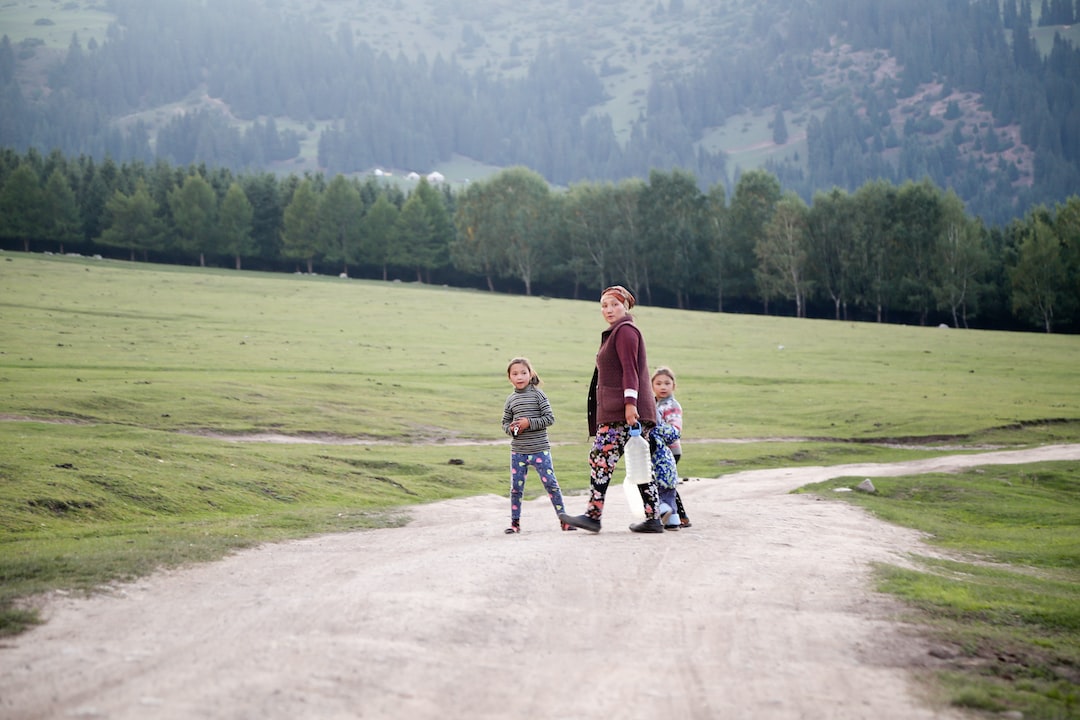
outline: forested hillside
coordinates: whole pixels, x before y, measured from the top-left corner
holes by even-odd
[[[930,180],[957,193],[969,211],[991,224],[1003,224],[1037,204],[1059,203],[1080,186],[1080,53],[1068,36],[1080,10],[1074,0],[974,0],[619,0],[570,0],[539,5],[491,0],[399,0],[395,3],[280,0],[111,0],[104,6],[113,22],[102,32],[73,33],[66,50],[54,53],[36,34],[91,6],[75,1],[30,9],[17,1],[0,10],[4,29],[22,28],[0,41],[0,147],[129,161],[207,164],[233,170],[362,174],[378,168],[425,173],[459,156],[495,167],[526,165],[554,185],[648,177],[650,170],[686,170],[705,188],[720,183],[730,192],[742,171],[763,166],[805,199],[834,186],[853,191],[870,180]]]
[[[611,280],[632,286],[648,304],[853,320],[1076,332],[1080,315],[1080,55],[1071,38],[1080,0],[948,0],[569,0],[543,5],[495,0],[321,0],[112,0],[103,6],[75,0],[46,6],[12,0],[0,8],[5,32],[0,47],[0,248],[101,254],[143,260],[444,283],[531,294],[589,297]]]

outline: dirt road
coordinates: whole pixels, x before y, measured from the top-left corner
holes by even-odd
[[[960,715],[930,708],[912,680],[912,670],[929,664],[928,646],[897,620],[894,602],[870,590],[870,565],[878,561],[902,563],[907,552],[930,552],[916,533],[878,522],[848,504],[787,493],[800,485],[842,475],[860,478],[947,470],[972,465],[1080,458],[1080,445],[947,457],[903,464],[770,469],[688,482],[681,488],[695,527],[661,535],[632,535],[622,493],[612,488],[601,534],[561,533],[546,498],[525,505],[521,536],[503,536],[509,501],[496,495],[417,507],[410,526],[265,545],[215,563],[159,574],[90,599],[55,597],[45,608],[46,623],[0,647],[0,718],[259,718],[509,718],[636,719],[640,718],[873,719],[956,718]],[[571,512],[584,510],[581,496],[568,498]]]

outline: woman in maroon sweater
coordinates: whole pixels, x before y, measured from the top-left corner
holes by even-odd
[[[580,516],[560,515],[560,519],[569,525],[593,532],[600,532],[605,497],[614,469],[625,448],[631,427],[640,422],[645,429],[655,425],[656,409],[651,384],[644,340],[628,311],[635,305],[634,296],[622,286],[612,286],[603,291],[600,302],[602,314],[610,326],[602,334],[588,400],[589,434],[595,438],[589,457],[591,494],[585,514]],[[633,532],[662,533],[664,528],[657,515],[658,497],[656,483],[651,481],[643,495],[646,519],[629,527]]]

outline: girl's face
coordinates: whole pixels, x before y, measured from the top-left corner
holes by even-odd
[[[602,315],[609,324],[613,324],[622,318],[627,314],[627,309],[619,299],[613,294],[607,294],[602,297],[600,303]]]
[[[531,373],[529,368],[523,364],[519,363],[515,363],[510,368],[508,372],[510,382],[517,389],[523,389],[529,384],[531,377]]]
[[[672,378],[663,374],[657,374],[652,381],[652,387],[654,392],[654,396],[659,399],[663,399],[669,397],[673,394],[675,388],[675,384]]]

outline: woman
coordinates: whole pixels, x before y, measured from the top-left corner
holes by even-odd
[[[600,301],[602,315],[610,326],[603,333],[588,397],[589,434],[595,438],[589,457],[591,494],[584,516],[559,515],[564,523],[596,533],[600,531],[604,501],[615,466],[624,451],[631,427],[640,422],[646,428],[654,426],[657,415],[649,374],[645,343],[629,312],[635,304],[634,296],[623,286],[612,286],[603,291]],[[641,490],[647,516],[644,521],[630,525],[630,531],[646,533],[663,533],[663,526],[657,514],[658,494],[655,482],[651,482]]]

